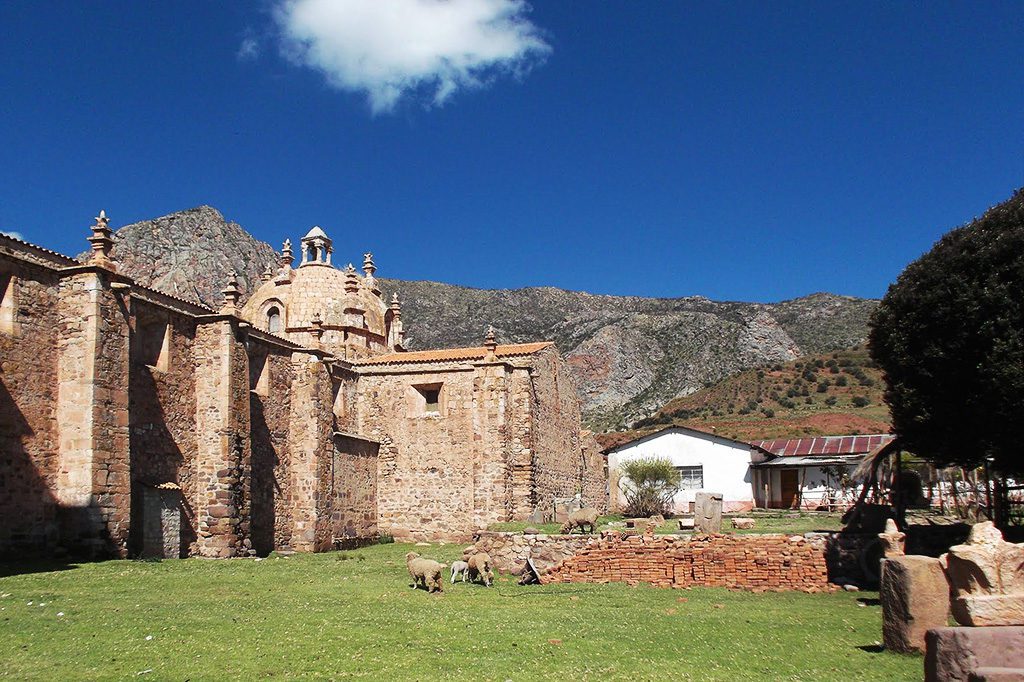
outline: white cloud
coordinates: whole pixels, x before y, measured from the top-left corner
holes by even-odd
[[[239,61],[254,61],[259,57],[260,51],[260,46],[258,41],[252,36],[248,36],[243,39],[237,52],[236,56]]]
[[[542,38],[538,29],[525,17],[530,7],[522,0],[286,0],[276,9],[276,19],[283,33],[285,54],[296,62],[321,71],[333,86],[348,91],[365,92],[374,113],[392,110],[401,98],[419,92],[429,92],[434,105],[441,105],[460,89],[482,86],[499,73],[523,74],[552,50]]]
[[[1,234],[18,239],[24,241],[24,237],[20,232],[7,230],[9,231],[0,231],[0,235]]]

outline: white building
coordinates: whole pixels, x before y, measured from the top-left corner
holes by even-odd
[[[750,444],[680,426],[671,426],[632,441],[607,449],[610,497],[610,509],[618,511],[624,507],[625,499],[619,487],[619,466],[622,462],[649,457],[667,457],[682,474],[683,487],[674,499],[674,513],[687,513],[698,491],[722,493],[725,511],[747,510],[755,506],[750,466],[752,453]]]

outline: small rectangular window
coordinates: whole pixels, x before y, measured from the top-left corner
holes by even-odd
[[[422,392],[425,400],[425,411],[428,413],[439,413],[439,405],[440,389],[427,389]]]
[[[701,464],[697,466],[676,466],[675,469],[680,472],[680,490],[698,490],[703,488],[703,468]]]
[[[171,336],[171,329],[168,323],[160,321],[148,321],[138,325],[136,330],[135,347],[135,355],[138,362],[164,372],[169,371],[169,360]]]
[[[409,393],[412,400],[410,416],[442,416],[445,410],[444,405],[444,399],[441,383],[413,386],[414,390]]]
[[[249,378],[250,390],[260,396],[266,397],[270,396],[270,359],[268,355],[264,354],[251,354],[249,357]]]

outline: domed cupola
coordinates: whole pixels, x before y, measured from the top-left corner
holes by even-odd
[[[259,329],[288,339],[303,345],[320,347],[343,359],[353,360],[377,354],[400,350],[404,342],[399,303],[387,304],[375,278],[376,266],[370,253],[363,254],[363,277],[351,264],[342,270],[332,265],[333,242],[320,227],[314,227],[300,240],[301,260],[297,268],[292,268],[293,259],[290,242],[285,241],[276,275],[265,277],[240,311],[241,315]]]
[[[331,257],[333,252],[332,241],[319,226],[315,226],[301,239],[302,257],[300,267],[311,265],[331,265]]]

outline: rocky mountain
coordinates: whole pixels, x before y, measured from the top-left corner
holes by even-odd
[[[802,356],[852,347],[866,339],[867,320],[877,301],[820,293],[775,304],[716,302],[699,296],[671,299],[600,295],[543,287],[508,290],[483,290],[432,282],[379,279],[384,292],[398,291],[403,301],[403,317],[414,348],[449,347],[480,344],[488,324],[494,325],[502,342],[554,339],[570,364],[592,429],[614,429],[651,414],[674,397],[687,395],[742,370],[790,361]],[[275,251],[208,205],[117,229],[114,253],[123,270],[144,284],[211,305],[217,305],[229,271],[237,272],[242,290],[248,291],[267,266],[277,262]]]
[[[220,212],[210,206],[202,206],[165,216],[124,226],[115,231],[113,256],[119,263],[120,269],[140,283],[191,301],[215,307],[221,302],[221,290],[225,287],[229,273],[233,271],[238,275],[240,289],[247,294],[260,279],[260,275],[268,264],[276,263],[279,257],[272,246],[256,239],[237,223],[226,221]],[[85,252],[80,259],[89,257]]]
[[[686,396],[675,398],[653,415],[636,421],[631,430],[602,434],[600,438],[603,447],[613,447],[669,426],[683,426],[743,441],[773,438],[790,438],[842,434],[889,433],[892,419],[883,399],[884,382],[881,371],[870,358],[865,347],[858,348],[802,357],[797,360],[744,371]]]

